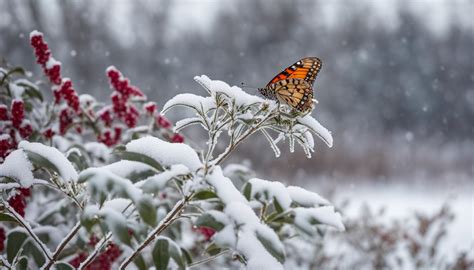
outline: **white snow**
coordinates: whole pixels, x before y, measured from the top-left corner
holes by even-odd
[[[34,31],[30,32],[30,39],[36,36],[40,36],[42,37],[43,35],[44,34],[36,30],[32,30]]]
[[[282,183],[265,180],[257,178],[253,178],[248,181],[251,185],[252,189],[251,190],[251,197],[256,198],[258,194],[261,199],[271,201],[275,198],[275,199],[284,210],[290,209],[291,202],[291,198],[287,191],[285,186]]]
[[[180,143],[170,143],[155,137],[148,136],[129,142],[126,146],[126,151],[138,153],[148,156],[165,166],[169,166],[177,164],[182,164],[188,167],[190,170],[195,171],[202,167],[202,165],[196,152],[188,145]]]
[[[294,221],[297,226],[303,229],[307,232],[310,232],[315,230],[314,226],[311,222],[314,220],[320,223],[331,226],[339,230],[343,231],[345,230],[340,213],[336,212],[335,211],[333,206],[324,206],[317,208],[308,208],[298,207],[293,209],[294,214],[295,212],[295,217]]]
[[[108,148],[105,144],[96,142],[89,142],[84,144],[84,147],[88,153],[97,158],[100,158],[107,161],[110,156],[112,151],[112,149]]]
[[[17,149],[9,154],[4,161],[0,166],[0,176],[12,178],[19,182],[21,186],[26,188],[30,187],[33,183],[34,178],[32,173],[33,167],[31,163],[22,149]]]
[[[55,148],[44,145],[40,143],[29,142],[25,141],[21,141],[18,146],[18,147],[30,152],[34,153],[38,155],[52,163],[57,169],[59,174],[64,181],[77,181],[78,175],[72,164],[69,161],[60,151]]]
[[[313,207],[321,205],[330,205],[329,201],[324,198],[318,194],[314,192],[309,191],[300,187],[294,186],[288,186],[287,189],[289,195],[293,201],[304,207]]]
[[[144,163],[135,161],[125,160],[120,160],[122,161],[115,162],[100,168],[105,169],[121,177],[126,178],[130,177],[130,175],[143,173],[144,172],[149,171],[153,171],[157,172],[154,168]]]
[[[205,113],[212,109],[216,107],[213,98],[209,97],[204,97],[192,94],[187,93],[183,94],[179,94],[175,96],[171,99],[165,103],[161,112],[163,115],[170,109],[175,106],[187,106],[203,112]]]
[[[58,61],[51,56],[50,56],[48,60],[45,65],[46,69],[51,69],[55,66],[57,65],[61,66],[61,62]],[[68,78],[64,78],[63,81],[65,80],[69,80]]]
[[[298,122],[307,127],[314,133],[319,137],[330,147],[332,147],[333,143],[333,139],[331,133],[331,132],[321,125],[318,121],[308,114],[302,117],[298,117],[297,120]]]
[[[80,175],[81,179],[87,179],[88,187],[90,193],[93,193],[93,191],[99,192],[107,194],[116,194],[120,196],[126,196],[136,202],[139,200],[142,194],[142,191],[133,185],[132,182],[109,171],[109,170],[102,168],[89,168],[83,171],[82,171]]]
[[[189,118],[185,118],[176,122],[173,130],[174,132],[178,132],[182,129],[188,126],[195,124],[201,124],[206,130],[206,128],[202,123],[202,119],[199,117],[191,117]]]
[[[229,178],[224,176],[220,166],[216,166],[212,172],[206,178],[207,183],[214,187],[217,195],[225,204],[229,204],[235,202],[248,203],[247,199],[239,192]]]
[[[214,97],[219,93],[223,94],[229,98],[235,100],[236,105],[239,106],[252,105],[250,104],[261,103],[265,101],[265,100],[257,96],[251,95],[243,91],[240,87],[234,86],[230,87],[227,83],[217,80],[212,80],[205,75],[193,77],[202,86]]]
[[[13,100],[14,99],[21,99],[23,94],[25,90],[24,87],[22,87],[14,83],[9,83],[9,88],[11,92]]]
[[[170,180],[175,177],[186,175],[190,173],[189,169],[186,166],[179,164],[175,165],[172,165],[170,169],[158,174],[151,176],[136,184],[136,186],[140,187],[143,191],[150,193],[155,193],[163,189]]]

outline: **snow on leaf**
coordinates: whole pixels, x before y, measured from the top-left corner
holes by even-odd
[[[297,122],[309,128],[309,130],[318,136],[322,140],[330,147],[332,147],[333,143],[333,139],[331,133],[331,132],[321,125],[318,121],[308,114],[302,117],[297,118]]]
[[[257,103],[261,103],[265,101],[265,100],[257,96],[251,95],[242,90],[240,87],[234,86],[230,87],[227,83],[217,80],[212,80],[205,75],[204,75],[194,77],[195,81],[196,81],[208,91],[211,95],[215,97],[219,93],[223,94],[229,98],[235,100],[236,106],[246,106],[251,105]]]
[[[72,164],[69,161],[60,151],[55,148],[44,145],[40,143],[29,142],[25,141],[21,141],[19,144],[19,148],[23,149],[27,154],[30,160],[34,162],[36,160],[40,162],[45,162],[48,164],[41,164],[44,165],[51,165],[55,168],[50,168],[55,170],[63,180],[68,181],[77,181],[78,175]]]
[[[189,169],[186,166],[179,164],[175,165],[172,165],[170,169],[158,174],[151,176],[136,184],[136,186],[140,187],[144,192],[151,193],[156,193],[160,190],[164,189],[166,185],[172,178],[181,176],[186,175],[190,173]]]
[[[256,178],[253,178],[248,181],[251,185],[251,197],[259,200],[272,201],[275,199],[281,207],[285,210],[289,209],[292,201],[285,187],[282,183],[278,182],[274,182]]]
[[[199,117],[193,117],[191,118],[186,118],[176,122],[175,124],[174,131],[174,132],[178,132],[187,127],[192,126],[190,125],[201,124],[205,129],[205,126],[201,123],[203,123],[201,118]]]
[[[207,183],[214,187],[217,195],[226,205],[233,202],[237,202],[248,203],[246,199],[236,188],[232,182],[229,178],[224,176],[220,167],[221,166],[216,166],[212,172],[206,178]]]
[[[329,201],[324,198],[318,194],[314,192],[309,191],[300,187],[294,186],[288,186],[287,189],[289,195],[293,201],[300,205],[304,207],[313,207],[321,205],[330,205]]]
[[[155,137],[148,136],[129,142],[126,146],[126,151],[139,153],[147,156],[155,160],[165,166],[169,166],[177,164],[182,164],[188,167],[190,170],[195,171],[203,166],[202,165],[196,152],[188,145],[180,143],[169,143]]]
[[[153,175],[158,172],[158,171],[151,166],[147,164],[141,162],[126,160],[120,160],[122,161],[115,162],[100,168],[108,170],[111,172],[121,177],[133,180],[134,179],[143,177],[144,178]]]
[[[0,176],[12,178],[19,182],[21,186],[26,188],[30,187],[33,183],[34,178],[32,172],[33,167],[31,163],[27,158],[25,152],[21,149],[17,149],[8,155],[2,164],[0,164]]]
[[[185,94],[179,94],[174,97],[166,102],[160,114],[165,114],[167,111],[176,106],[184,106],[189,107],[201,112],[206,113],[211,109],[215,108],[215,103],[211,97],[204,97],[192,94],[187,93]]]
[[[333,206],[323,206],[325,207],[313,208],[308,208],[298,207],[293,209],[295,215],[294,222],[295,226],[301,229],[308,234],[312,234],[315,230],[314,225],[321,224],[328,225],[337,229],[343,231],[345,230],[340,213],[336,212],[335,211]]]

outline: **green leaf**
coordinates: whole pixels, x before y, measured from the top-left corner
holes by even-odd
[[[24,244],[28,237],[28,236],[25,232],[19,231],[13,231],[8,234],[7,239],[7,245],[6,249],[7,257],[8,262],[12,263],[13,259],[17,256],[17,254],[21,248]]]
[[[69,153],[67,157],[68,160],[75,165],[76,165],[76,168],[80,171],[82,171],[89,167],[87,161],[85,157],[79,149],[75,147],[74,147],[69,150],[74,149],[77,151],[68,151]]]
[[[15,269],[22,270],[28,270],[28,258],[26,256],[22,256],[17,262],[16,267]]]
[[[43,102],[43,96],[41,92],[36,88],[32,87],[32,85],[23,83],[17,83],[17,85],[21,86],[25,89],[24,94],[25,95],[31,98],[35,98]]]
[[[142,218],[144,222],[153,227],[157,225],[157,213],[156,208],[153,203],[153,200],[149,197],[142,197],[138,202],[136,205],[137,208],[141,218]]]
[[[10,214],[4,213],[0,213],[0,222],[9,222],[18,223],[16,219],[11,216]]]
[[[217,244],[213,242],[213,243],[208,246],[205,251],[205,252],[211,256],[212,256],[216,255],[222,251],[222,247],[221,249],[220,247],[216,245]]]
[[[217,231],[219,231],[224,228],[225,224],[222,223],[217,221],[212,215],[206,213],[206,214],[201,215],[196,221],[195,224],[197,227],[201,227],[202,226],[211,228]]]
[[[256,230],[256,234],[257,238],[271,255],[276,258],[279,262],[283,264],[285,260],[285,252],[284,248],[279,248],[281,247],[275,246],[272,242],[272,240],[267,238],[266,235],[262,234],[257,231]]]
[[[165,239],[161,238],[156,241],[156,242],[154,247],[152,251],[152,255],[155,267],[158,270],[166,270],[168,267],[169,262],[170,258],[169,251],[169,242]]]
[[[275,209],[278,213],[282,213],[284,210],[281,206],[276,197],[275,197],[273,201],[275,208]]]
[[[151,157],[144,155],[140,153],[125,151],[117,151],[116,154],[122,159],[128,160],[141,162],[146,164],[158,170],[158,171],[162,171],[164,170],[160,163],[159,163]]]
[[[173,243],[169,243],[169,253],[173,259],[177,264],[179,267],[179,269],[184,269],[186,268],[186,264],[185,259],[181,251],[181,248],[175,243],[170,240],[167,240]]]
[[[27,154],[29,160],[34,164],[38,166],[39,167],[41,167],[49,169],[55,172],[59,175],[59,169],[57,168],[55,164],[54,164],[49,160],[45,157],[37,153],[26,150],[22,150]]]
[[[186,261],[186,264],[189,265],[193,262],[192,258],[190,254],[186,249],[182,248],[181,247],[181,251]]]
[[[29,254],[34,260],[37,266],[38,265],[42,265],[45,263],[45,259],[43,254],[41,250],[40,250],[35,243],[34,245],[31,241],[33,240],[28,240],[23,247],[24,251],[24,254]]]
[[[246,198],[246,199],[250,201],[251,199],[252,187],[251,183],[248,182],[244,185],[243,194]]]
[[[64,262],[58,262],[56,263],[55,264],[56,270],[74,270],[75,268],[68,263]]]
[[[134,264],[138,267],[138,269],[142,270],[146,270],[149,269],[146,264],[146,263],[142,255],[139,254],[134,260]]]
[[[213,198],[217,198],[217,195],[214,191],[210,190],[202,190],[198,192],[191,198],[194,200],[204,200]]]

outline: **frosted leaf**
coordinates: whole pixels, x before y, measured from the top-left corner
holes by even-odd
[[[211,109],[215,108],[215,104],[213,98],[209,97],[204,97],[192,94],[187,93],[185,94],[179,94],[174,97],[165,103],[161,112],[163,115],[170,109],[175,106],[185,106],[193,108],[206,114]]]
[[[268,132],[264,129],[262,129],[261,132],[262,132],[269,143],[272,149],[273,150],[276,157],[280,157],[281,153],[281,152],[278,146],[277,145],[277,141],[272,138]]]
[[[202,123],[202,119],[199,117],[194,117],[190,118],[186,118],[176,122],[175,125],[173,132],[178,132],[184,128],[196,124],[200,124],[205,128],[206,128]]]
[[[273,201],[274,198],[281,207],[285,210],[289,209],[291,204],[291,198],[288,193],[286,187],[282,183],[269,181],[257,178],[253,178],[248,181],[251,185],[251,198],[257,198],[269,201]]]
[[[300,187],[294,186],[288,186],[287,189],[288,193],[292,200],[302,206],[307,207],[313,207],[321,205],[330,205],[329,201],[324,198],[318,194],[314,192],[309,191]]]
[[[121,177],[126,178],[131,178],[132,176],[141,174],[149,172],[157,172],[154,168],[144,163],[135,161],[126,160],[122,160],[102,167],[100,168],[105,169]]]
[[[297,118],[297,121],[301,124],[309,128],[310,132],[311,131],[319,137],[330,147],[332,147],[333,143],[333,139],[330,131],[329,131],[318,122],[318,121],[308,114],[307,116]]]
[[[217,195],[226,205],[233,202],[237,202],[248,203],[247,199],[239,192],[229,178],[224,176],[220,167],[221,166],[216,166],[212,172],[206,178],[207,183],[214,187]]]
[[[246,106],[251,105],[257,103],[261,103],[265,101],[265,100],[257,96],[251,95],[243,91],[240,87],[234,86],[231,87],[226,83],[222,81],[209,79],[206,75],[203,75],[194,77],[195,80],[208,91],[211,95],[215,97],[217,93],[223,94],[229,98],[235,100],[236,106]]]
[[[154,137],[148,136],[129,142],[126,146],[126,151],[139,153],[147,156],[157,161],[162,165],[167,166],[178,164],[183,164],[193,171],[195,171],[202,167],[202,165],[196,152],[188,145],[180,143],[170,143]]]
[[[318,223],[328,225],[337,229],[343,231],[345,230],[340,213],[334,211],[334,206],[323,206],[325,207],[313,208],[306,208],[298,207],[293,209],[295,215],[294,222],[297,227],[303,230],[308,233],[311,233],[315,231],[314,225]]]
[[[136,186],[140,187],[144,192],[151,193],[157,193],[158,191],[163,189],[166,185],[172,178],[181,176],[186,175],[190,173],[189,169],[186,166],[179,164],[173,165],[170,169],[158,174],[151,176],[136,184]]]
[[[0,166],[0,176],[12,178],[19,182],[21,186],[26,188],[30,187],[33,183],[34,178],[32,173],[33,167],[30,161],[28,160],[26,155],[22,149],[17,149],[9,154],[4,161]]]
[[[87,184],[88,189],[91,194],[108,194],[110,193],[122,197],[130,198],[135,202],[139,200],[142,195],[142,191],[133,185],[130,180],[126,179],[115,174],[106,169],[102,168],[89,168],[81,172],[80,176],[81,182],[87,181],[88,185]]]
[[[48,161],[53,165],[54,165],[62,179],[66,181],[77,181],[78,175],[72,164],[69,161],[60,151],[55,148],[44,145],[40,143],[32,143],[25,141],[21,141],[18,146],[20,148],[28,152],[34,153],[36,155],[40,156]]]

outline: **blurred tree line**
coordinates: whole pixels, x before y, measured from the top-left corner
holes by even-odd
[[[412,12],[408,7],[397,4],[398,24],[392,25],[379,16],[376,20],[370,12],[370,1],[362,2],[337,1],[331,4],[324,1],[205,1],[210,10],[194,9],[203,2],[183,1],[43,1],[0,1],[0,56],[13,65],[22,65],[37,74],[41,74],[34,64],[33,55],[28,43],[28,33],[35,29],[44,32],[58,60],[62,61],[64,73],[71,76],[80,94],[92,92],[106,100],[110,92],[105,81],[105,68],[110,65],[116,65],[151,97],[161,105],[178,92],[200,89],[192,80],[193,76],[203,74],[238,86],[241,82],[258,87],[265,85],[278,71],[304,56],[319,56],[323,61],[323,69],[315,83],[316,97],[320,102],[315,111],[323,123],[336,134],[336,141],[347,141],[342,136],[350,137],[353,144],[362,139],[383,138],[395,133],[405,134],[408,141],[418,138],[420,142],[434,138],[441,143],[451,140],[470,141],[474,134],[474,63],[473,58],[474,38],[473,29],[458,23],[450,23],[443,35],[437,35],[423,22],[424,18]],[[185,18],[192,12],[207,22],[208,28],[197,27]],[[446,5],[447,13],[453,14],[456,9],[470,7],[458,4]]]

